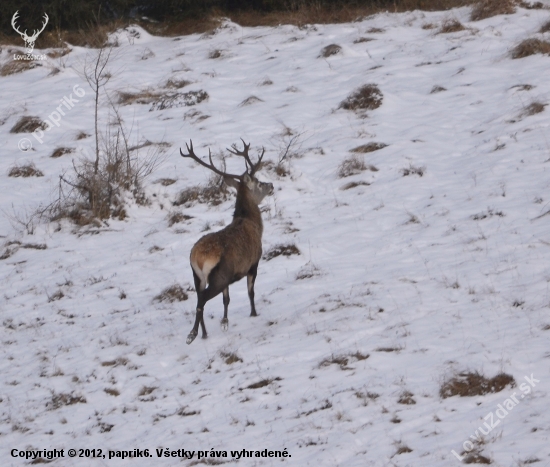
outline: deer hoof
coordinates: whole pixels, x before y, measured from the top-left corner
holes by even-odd
[[[197,332],[193,332],[193,330],[188,336],[186,342],[188,345],[192,343],[197,336]]]
[[[221,323],[221,327],[224,332],[226,332],[228,329],[228,319],[226,318],[222,318]]]

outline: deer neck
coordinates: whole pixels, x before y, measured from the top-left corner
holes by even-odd
[[[255,202],[249,189],[242,182],[238,188],[234,214],[233,217],[234,221],[240,218],[244,218],[252,221],[261,227],[263,227],[260,209]]]

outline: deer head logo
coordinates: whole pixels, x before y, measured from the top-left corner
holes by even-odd
[[[27,54],[32,54],[36,40],[40,34],[45,28],[48,22],[49,18],[47,14],[44,14],[44,21],[40,30],[34,30],[33,34],[29,37],[26,33],[27,30],[21,32],[16,25],[16,21],[18,18],[18,10],[13,16],[11,23],[14,30],[19,33],[25,42],[25,46]]]

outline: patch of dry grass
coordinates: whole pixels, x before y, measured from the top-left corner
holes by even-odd
[[[225,351],[220,351],[220,355],[224,361],[227,365],[230,365],[234,363],[243,362],[242,358],[235,352]]]
[[[321,58],[327,58],[331,56],[336,55],[341,53],[342,47],[337,44],[332,44],[325,46],[321,51],[321,52],[319,56]]]
[[[9,133],[31,133],[38,129],[42,130],[42,131],[46,130],[46,123],[41,120],[40,118],[32,116],[22,116],[18,121],[12,128]]]
[[[440,34],[444,34],[458,32],[466,29],[458,20],[454,19],[449,19],[445,20],[440,29],[438,32]]]
[[[23,72],[43,65],[34,60],[11,60],[6,63],[0,67],[0,76],[8,76],[14,74]]]
[[[449,379],[443,383],[440,389],[440,397],[445,398],[457,395],[461,397],[473,396],[501,392],[506,386],[515,387],[516,385],[514,378],[509,374],[501,373],[492,378],[487,378],[476,372],[463,372]]]
[[[174,206],[182,206],[189,207],[196,203],[207,204],[211,206],[216,206],[226,201],[230,195],[228,188],[219,176],[213,176],[207,184],[206,186],[193,186],[180,191],[173,203]]]
[[[192,216],[186,215],[180,212],[176,211],[171,213],[168,216],[168,226],[171,227],[176,224],[179,223],[192,219]]]
[[[31,163],[12,167],[9,171],[8,174],[9,177],[24,177],[22,178],[31,177],[41,177],[45,174],[35,167],[34,163]]]
[[[543,112],[545,108],[548,104],[543,104],[539,102],[533,102],[527,106],[526,107],[522,113],[522,116],[530,116]]]
[[[539,30],[539,33],[543,33],[550,32],[550,21],[547,21],[547,22],[543,24]]]
[[[374,166],[369,164],[365,164],[363,157],[357,154],[355,154],[343,160],[339,167],[338,172],[338,177],[343,178],[358,174],[368,169],[375,172],[379,170]]]
[[[57,147],[53,152],[50,157],[53,158],[58,158],[66,154],[69,154],[74,152],[74,150],[73,148],[61,147]]]
[[[163,302],[167,302],[172,303],[176,301],[184,301],[188,299],[188,295],[184,289],[178,284],[173,285],[166,288],[158,295],[154,297],[153,301]]]
[[[478,21],[498,15],[511,14],[515,13],[515,6],[517,2],[514,0],[480,0],[472,9],[470,19],[473,21]]]
[[[61,393],[53,393],[50,401],[46,403],[46,408],[49,410],[55,410],[64,406],[74,405],[78,403],[85,403],[87,402],[85,397],[80,395]]]
[[[550,42],[546,41],[536,38],[532,38],[528,39],[525,39],[511,50],[511,55],[512,59],[517,59],[522,58],[536,54],[550,54]]]
[[[263,256],[264,261],[269,261],[274,258],[280,256],[285,256],[300,255],[301,253],[299,249],[293,244],[280,244],[273,247],[267,252]]]
[[[355,188],[359,186],[370,186],[370,183],[364,181],[360,181],[358,182],[350,182],[344,185],[339,189],[343,191],[344,191]]]
[[[376,84],[371,83],[362,86],[353,92],[344,100],[340,103],[339,108],[342,108],[346,110],[374,110],[382,105],[383,97],[382,93]]]
[[[350,150],[350,152],[357,153],[363,153],[361,154],[373,152],[384,148],[388,146],[388,145],[384,143],[371,142],[366,144],[358,146]]]

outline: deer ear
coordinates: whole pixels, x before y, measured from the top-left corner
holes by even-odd
[[[235,179],[231,177],[226,177],[228,176],[224,177],[224,182],[230,187],[237,189],[239,184],[239,182]]]
[[[252,180],[251,176],[247,173],[246,172],[243,176],[243,181],[248,185]]]

